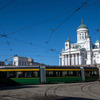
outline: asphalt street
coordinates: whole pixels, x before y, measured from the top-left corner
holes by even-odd
[[[100,100],[100,81],[94,81],[96,82],[92,82],[76,83],[67,83],[51,84],[45,84],[35,85],[31,85],[15,86],[0,86],[0,100]]]

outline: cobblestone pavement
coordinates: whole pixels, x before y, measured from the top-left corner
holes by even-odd
[[[76,83],[68,83],[52,84],[48,84],[36,85],[32,85],[16,86],[1,86],[0,89],[0,100],[100,100],[100,81],[95,81],[97,82],[92,82]]]

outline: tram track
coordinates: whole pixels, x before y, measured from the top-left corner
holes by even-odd
[[[81,83],[77,84],[71,83],[73,84],[67,84],[63,83],[62,85],[58,84],[56,85],[58,86],[52,86],[46,89],[44,93],[44,94],[47,99],[48,100],[53,100],[58,99],[62,97],[66,97],[62,95],[61,97],[58,92],[58,94],[56,93],[59,91],[61,91],[62,92],[63,91],[66,92],[66,90],[64,90],[67,85],[67,87],[72,86],[78,86],[83,85]],[[53,98],[53,99],[50,98],[54,97]],[[62,89],[62,91],[60,90]]]
[[[85,82],[81,83],[63,83],[57,84],[41,85],[37,87],[36,85],[37,88],[30,88],[18,89],[15,91],[14,89],[15,93],[11,90],[9,90],[9,93],[4,91],[7,91],[5,90],[0,92],[3,92],[1,96],[0,94],[0,96],[2,99],[3,100],[7,99],[10,100],[63,100],[63,98],[66,98],[66,99],[67,100],[67,98],[76,98],[74,99],[79,98],[85,98],[83,99],[89,98],[91,100],[100,100],[100,95],[99,97],[100,90],[99,85],[100,87],[100,82]],[[5,96],[4,94],[5,92]]]
[[[88,83],[86,84],[81,86],[81,91],[85,94],[89,96],[94,98],[95,99],[100,100],[100,94],[94,91],[93,91],[92,87],[96,85],[97,84],[92,83]]]
[[[56,91],[60,88],[61,88],[65,85],[56,85],[58,86],[53,86],[46,89],[45,93],[44,93],[46,98],[48,99],[46,100],[53,100],[61,98],[59,95],[57,95]]]
[[[53,98],[57,98],[58,96],[56,94],[55,88],[56,89],[59,87],[57,86],[58,87],[53,86],[48,88],[47,88],[44,94],[47,99],[47,100],[51,100],[52,96]],[[48,92],[49,92],[49,93],[48,94]],[[50,93],[51,92],[53,93]]]
[[[90,88],[89,86],[89,90],[95,94],[100,95],[100,91],[98,92],[95,91],[91,88],[95,85],[93,84]],[[96,84],[98,85],[97,82]]]
[[[62,89],[61,93],[63,90],[64,92],[69,91],[64,88],[66,87],[79,86],[83,85],[81,84],[83,83],[75,84],[73,83],[69,84],[65,84],[65,83],[62,85],[58,84],[60,85],[56,84],[59,86],[52,86],[46,89],[44,93],[44,94],[47,99],[47,100],[51,100],[51,96],[52,97],[57,99],[61,97],[61,95],[60,97],[58,92],[58,94],[56,93]],[[62,94],[62,96],[63,96],[63,95]],[[54,99],[53,98],[53,100],[54,100]]]
[[[47,88],[46,92],[45,90],[45,95],[48,99],[46,100],[51,100],[51,98],[49,97],[51,93],[50,92],[52,89],[52,93],[53,95],[52,96],[56,97],[56,99],[60,98],[62,96],[67,97],[71,95],[66,94],[67,91],[68,94],[68,92],[72,93],[72,97],[74,97],[74,96],[77,97],[78,97],[78,96],[78,95],[75,96],[75,90],[72,90],[68,91],[70,90],[66,88],[71,87],[71,90],[74,86],[76,88],[73,88],[77,90],[77,88],[80,89],[79,92],[81,95],[82,96],[79,95],[79,97],[80,97],[84,98],[86,94],[86,99],[87,97],[95,100],[100,100],[100,93],[99,95],[100,91],[99,93],[95,91],[96,84],[98,84],[98,82],[95,82],[95,85],[94,82],[88,82],[90,83],[86,82],[87,83],[72,84],[74,83],[70,84],[66,84],[55,86],[54,86]],[[60,93],[61,92],[62,95],[59,95]],[[65,94],[66,95],[62,94],[63,93],[65,93]],[[53,100],[55,100],[54,98]]]

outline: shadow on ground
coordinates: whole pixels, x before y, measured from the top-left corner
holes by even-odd
[[[94,99],[87,98],[75,97],[64,97],[52,96],[47,97],[47,96],[42,97],[38,96],[37,98],[37,96],[32,99],[34,100],[96,100]]]
[[[39,86],[32,86],[26,85],[28,86],[17,85],[19,86],[4,86],[0,87],[0,91],[5,90],[11,90],[16,89],[29,88],[37,88]]]
[[[94,99],[85,98],[75,97],[63,97],[65,98],[55,99],[56,100],[96,100]]]

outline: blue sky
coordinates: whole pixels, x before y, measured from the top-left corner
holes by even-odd
[[[0,48],[0,61],[3,61],[7,58],[12,57],[17,54],[19,56],[27,57],[31,56],[34,60],[36,62],[44,63],[50,65],[58,65],[59,63],[59,54],[64,48],[64,44],[68,37],[70,37],[71,41],[74,43],[76,43],[77,36],[76,32],[77,28],[81,23],[81,19],[83,18],[83,23],[88,26],[89,30],[89,33],[92,39],[93,44],[97,39],[100,40],[100,32],[99,30],[96,34],[96,29],[100,29],[100,0],[89,0],[87,4],[87,6],[85,6],[74,14],[59,27],[53,32],[51,29],[54,29],[74,12],[71,11],[74,11],[81,6],[81,4],[88,0],[15,0],[10,4],[9,4],[8,3],[12,1],[13,0],[0,0]],[[6,34],[10,34],[6,37],[2,37],[1,35],[5,35]],[[48,43],[44,43],[50,40]],[[12,32],[16,32],[12,34],[11,35]],[[7,3],[8,5],[6,6],[5,6]],[[61,17],[56,17],[59,16]]]

